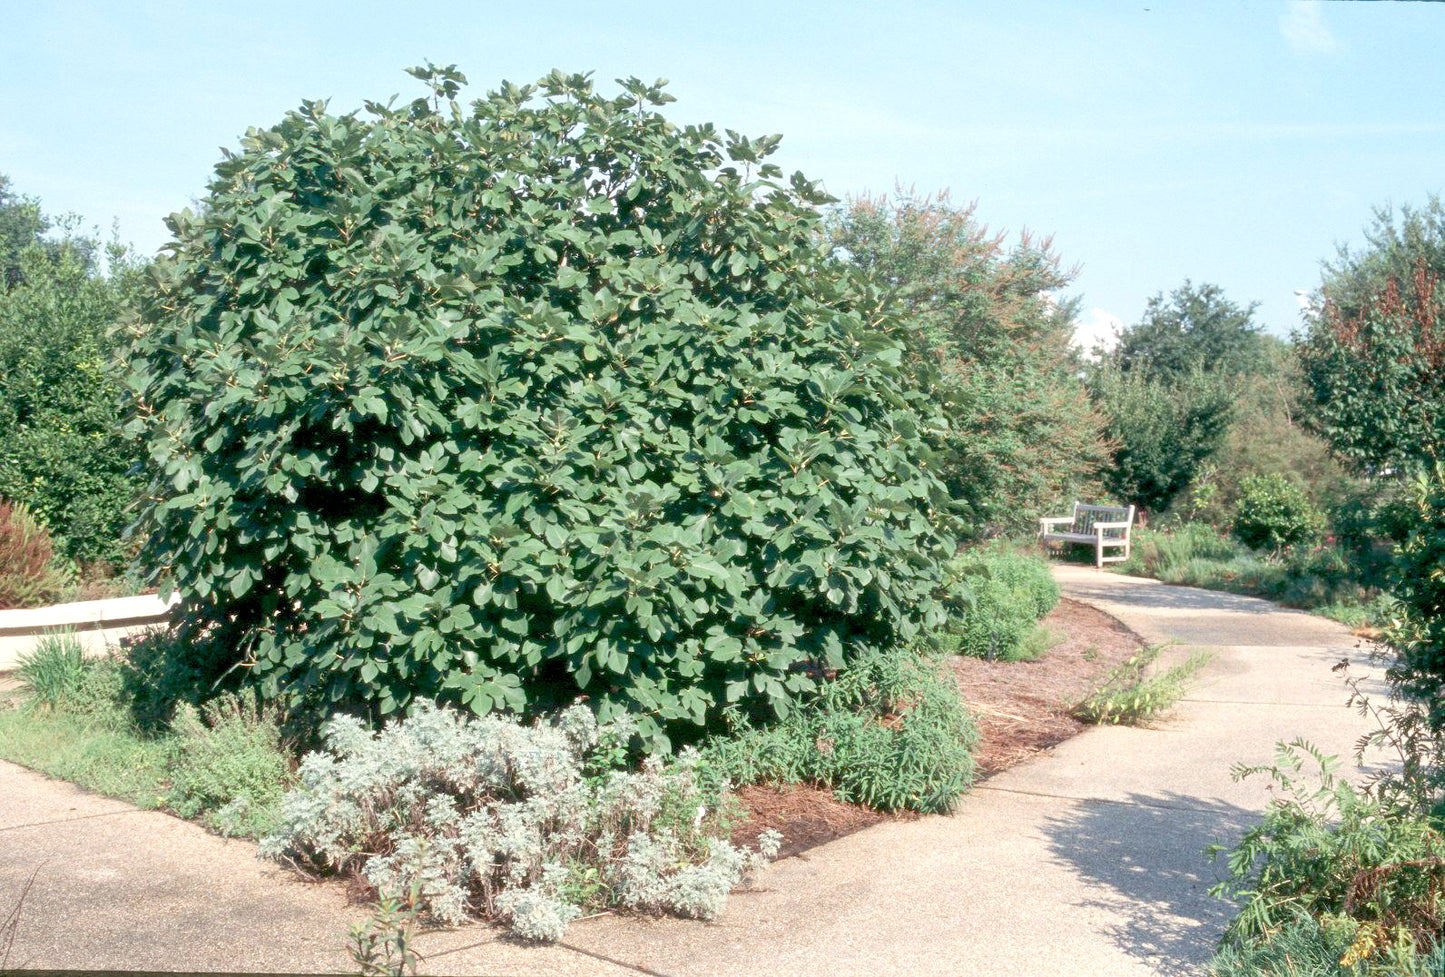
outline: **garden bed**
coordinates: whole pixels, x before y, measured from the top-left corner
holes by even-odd
[[[1071,715],[1072,707],[1092,691],[1105,672],[1140,652],[1146,642],[1114,618],[1084,604],[1064,599],[1040,623],[1063,637],[1055,646],[1034,661],[992,661],[958,655],[947,660],[978,725],[980,740],[975,755],[980,780],[1038,755],[1082,731],[1088,725]],[[775,829],[785,836],[779,857],[790,857],[885,820],[912,819],[918,815],[905,813],[896,815],[837,800],[830,792],[803,786],[775,789],[753,786],[737,792],[746,815],[732,835],[740,843],[749,842],[765,829]]]

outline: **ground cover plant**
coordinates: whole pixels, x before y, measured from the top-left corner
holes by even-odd
[[[263,840],[262,853],[329,871],[356,871],[383,894],[414,894],[413,907],[440,922],[455,925],[475,916],[505,921],[516,936],[554,941],[586,910],[610,906],[708,919],[720,913],[730,891],[757,871],[777,849],[777,836],[760,837],[757,852],[728,843],[715,798],[704,792],[695,773],[696,754],[688,751],[674,760],[649,759],[639,771],[618,769],[636,725],[626,718],[600,724],[586,706],[575,706],[530,727],[502,717],[468,717],[452,709],[422,703],[408,718],[391,721],[375,733],[353,717],[333,717],[324,730],[325,748],[303,759],[298,788],[286,796],[280,830]]]
[[[975,767],[972,752],[978,738],[974,724],[960,700],[957,685],[942,672],[939,659],[907,650],[876,654],[859,659],[778,722],[760,727],[745,725],[709,740],[702,753],[710,776],[727,785],[769,784],[774,785],[807,784],[829,789],[838,799],[887,811],[950,812],[973,780]]]
[[[728,707],[779,715],[826,670],[936,629],[946,493],[928,465],[923,433],[941,419],[903,379],[879,294],[818,244],[820,189],[766,161],[778,142],[672,125],[655,108],[671,99],[660,86],[628,81],[610,98],[581,76],[551,75],[534,86],[506,86],[462,107],[455,69],[417,69],[432,97],[340,116],[310,102],[271,129],[253,132],[218,166],[202,211],[170,218],[176,240],[134,334],[131,432],[145,442],[155,475],[143,515],[145,565],[176,582],[184,640],[216,649],[212,679],[241,663],[267,698],[288,695],[323,715],[344,704],[388,715],[430,695],[473,709],[540,713],[585,695],[604,720],[631,712],[651,745],[697,736]]]

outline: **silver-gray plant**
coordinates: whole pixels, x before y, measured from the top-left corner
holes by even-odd
[[[600,725],[587,707],[576,705],[532,726],[493,716],[474,718],[425,702],[408,718],[390,722],[374,733],[353,717],[335,716],[323,729],[325,748],[302,759],[298,787],[284,798],[281,827],[262,841],[262,855],[336,871],[359,870],[380,892],[417,891],[419,908],[441,923],[455,925],[475,916],[505,920],[517,936],[555,941],[583,911],[607,905],[708,919],[720,913],[732,888],[745,883],[776,854],[781,837],[772,831],[760,836],[758,852],[740,848],[723,839],[696,776],[697,755],[688,750],[672,761],[648,760],[638,772],[597,767],[600,751],[627,739],[635,729],[627,718]]]

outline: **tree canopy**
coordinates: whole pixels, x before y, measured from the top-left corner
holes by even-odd
[[[1342,247],[1335,260],[1325,264],[1322,284],[1298,343],[1309,408],[1306,421],[1328,441],[1335,453],[1359,470],[1372,473],[1399,473],[1427,466],[1445,445],[1445,308],[1438,283],[1445,268],[1445,213],[1437,196],[1423,208],[1403,208],[1398,217],[1390,210],[1379,210],[1366,233],[1367,246],[1355,252]]]

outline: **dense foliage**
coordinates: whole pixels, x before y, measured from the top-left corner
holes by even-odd
[[[1139,370],[1160,378],[1181,378],[1198,371],[1238,375],[1256,372],[1262,365],[1265,340],[1252,316],[1257,303],[1242,307],[1229,300],[1219,286],[1207,283],[1196,285],[1187,280],[1166,298],[1161,292],[1150,298],[1140,321],[1121,333],[1117,346],[1108,354],[1123,371]]]
[[[1323,283],[1299,347],[1310,408],[1307,418],[1341,457],[1363,471],[1386,474],[1414,468],[1445,447],[1445,307],[1437,293],[1440,276],[1445,273],[1445,211],[1436,197],[1422,210],[1404,209],[1398,221],[1390,211],[1381,211],[1367,234],[1368,247],[1358,252],[1342,250],[1335,263],[1326,265]]]
[[[1348,934],[1348,948],[1339,959],[1346,965],[1362,961],[1381,966],[1379,973],[1411,973],[1420,956],[1437,949],[1445,921],[1445,837],[1436,821],[1395,808],[1338,776],[1338,762],[1299,740],[1281,746],[1274,766],[1236,769],[1236,778],[1261,773],[1270,777],[1275,794],[1263,819],[1247,830],[1238,845],[1228,852],[1229,875],[1214,891],[1241,904],[1240,912],[1227,929],[1223,943],[1235,953],[1256,951],[1305,913],[1331,931]]]
[[[121,435],[121,391],[110,330],[127,304],[133,266],[122,249],[112,248],[110,277],[100,274],[94,241],[72,235],[56,241],[39,237],[49,224],[33,201],[6,200],[0,185],[0,236],[3,240],[4,281],[0,281],[0,497],[28,504],[52,532],[60,555],[80,563],[102,561],[119,570],[130,560],[121,536],[132,516],[127,513],[143,482],[129,472],[140,456],[137,445]]]
[[[1036,556],[1000,546],[987,546],[969,550],[951,561],[948,568],[952,585],[947,605],[951,615],[942,635],[946,650],[982,658],[1010,660],[1028,656],[1026,641],[1041,620],[1059,601],[1060,591],[1047,564]]]
[[[1164,511],[1189,486],[1203,466],[1224,442],[1233,413],[1234,399],[1231,387],[1221,376],[1196,371],[1174,378],[1157,377],[1142,369],[1124,370],[1107,363],[1095,370],[1090,380],[1092,392],[1108,419],[1106,432],[1115,445],[1113,465],[1105,471],[1105,481],[1116,498],[1152,512]]]
[[[1055,298],[1073,279],[1045,241],[1035,241],[1025,234],[1011,247],[975,218],[972,207],[954,208],[944,195],[923,198],[901,193],[895,200],[862,197],[834,215],[828,226],[829,239],[847,260],[890,285],[895,300],[906,310],[908,366],[942,407],[950,424],[938,444],[938,470],[960,506],[970,535],[1025,527],[1039,512],[1077,497],[1093,480],[1108,453],[1100,432],[1102,422],[1079,379],[1070,345],[1077,303]]]
[[[434,97],[339,117],[310,102],[270,130],[254,131],[218,167],[202,212],[171,217],[175,238],[135,337],[131,431],[144,439],[156,471],[144,517],[146,564],[176,581],[186,635],[224,650],[215,667],[243,663],[268,694],[294,693],[331,708],[347,703],[393,713],[418,696],[442,696],[476,710],[540,710],[586,694],[604,719],[631,710],[655,744],[670,730],[692,735],[730,704],[764,714],[783,711],[820,671],[865,651],[891,648],[936,625],[944,493],[922,446],[933,408],[903,383],[879,297],[818,243],[820,190],[764,161],[779,140],[722,136],[710,126],[675,127],[653,108],[671,99],[657,86],[628,80],[617,97],[602,97],[585,77],[553,74],[534,87],[507,86],[462,108],[455,70],[419,69]]]
[[[1397,613],[1386,630],[1385,641],[1396,654],[1388,674],[1397,692],[1421,705],[1427,729],[1437,737],[1445,731],[1445,463],[1437,462],[1429,474],[1419,476],[1413,486],[1411,515],[1405,535],[1397,549],[1397,569],[1393,590],[1398,602]]]

